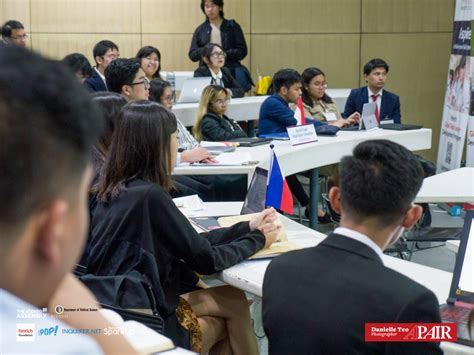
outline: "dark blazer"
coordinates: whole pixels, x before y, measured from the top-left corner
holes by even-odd
[[[233,71],[235,67],[240,65],[240,61],[244,59],[247,55],[247,47],[244,35],[240,26],[236,21],[232,20],[223,19],[220,29],[221,33],[221,42],[225,52],[226,52],[226,62],[225,66],[229,68]],[[197,62],[201,60],[201,55],[202,49],[206,44],[210,43],[211,30],[211,26],[208,20],[197,27],[193,35],[188,55],[193,62]]]
[[[423,286],[395,271],[384,266],[378,255],[365,244],[337,234],[331,234],[317,246],[286,254],[274,259],[270,264],[266,272],[263,285],[263,325],[269,341],[269,354],[442,354],[438,343],[364,342],[364,326],[366,322],[440,322],[439,305],[436,296]]]
[[[242,129],[238,123],[224,115],[220,117],[215,114],[211,113],[207,113],[201,122],[201,128],[203,140],[208,141],[223,141],[238,138],[247,137],[246,133]]]
[[[239,223],[234,226],[209,232],[206,236],[198,235],[187,219],[178,209],[167,192],[158,185],[137,179],[127,183],[123,191],[114,199],[105,204],[99,201],[93,211],[90,227],[90,245],[87,266],[88,272],[99,276],[124,275],[136,270],[147,279],[158,304],[158,311],[165,321],[165,334],[173,339],[176,345],[187,346],[182,342],[184,333],[178,325],[175,312],[184,279],[189,280],[189,269],[202,274],[211,274],[229,267],[249,257],[264,246],[265,238],[259,231],[250,232],[248,223]]]
[[[232,75],[229,69],[225,67],[221,68],[224,87],[231,90],[233,98],[239,98],[244,96],[244,91],[239,84]],[[211,71],[207,65],[202,65],[194,71],[194,77],[212,77]],[[214,79],[210,83],[215,84]]]
[[[94,68],[92,76],[84,81],[84,85],[91,91],[97,92],[100,91],[108,91],[106,86],[104,82],[96,71]]]
[[[381,107],[379,115],[381,121],[386,120],[392,120],[396,123],[401,123],[400,103],[399,96],[383,89],[382,94],[382,98]],[[367,86],[351,90],[350,94],[346,102],[345,108],[343,116],[347,118],[354,112],[358,112],[362,114],[363,105],[368,102],[368,91]]]

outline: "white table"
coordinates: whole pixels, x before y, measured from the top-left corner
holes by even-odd
[[[231,118],[237,121],[247,121],[258,120],[259,116],[260,107],[263,102],[268,96],[247,96],[247,97],[231,99],[226,115]],[[178,119],[186,126],[193,126],[196,120],[199,103],[187,103],[185,104],[177,104],[173,106],[173,111]],[[350,89],[333,89],[331,90],[327,90],[328,95],[332,97],[340,111],[343,111],[348,96],[350,92]]]
[[[386,266],[412,279],[431,290],[436,296],[440,304],[446,303],[451,283],[452,273],[418,264],[389,256],[384,254],[383,261]],[[254,260],[252,261],[246,261],[225,270],[217,275],[219,279],[228,284],[257,296],[262,297],[262,288],[265,271],[271,260]],[[306,247],[314,246],[321,242],[326,236],[326,235],[308,228],[285,217],[282,217],[282,221],[286,229],[289,239],[296,243]],[[239,213],[243,202],[230,202],[228,203],[206,203],[207,209],[200,214],[204,216],[230,215]],[[444,342],[440,345],[446,354],[472,354],[473,348],[454,343]]]
[[[474,203],[474,168],[466,167],[445,172],[426,178],[417,196],[416,201],[420,203],[439,202]]]

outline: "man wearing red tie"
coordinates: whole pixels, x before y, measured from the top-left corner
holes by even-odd
[[[383,89],[389,69],[388,63],[381,59],[376,58],[369,61],[364,67],[364,76],[367,86],[351,90],[345,106],[344,117],[349,117],[352,113],[357,112],[361,113],[364,104],[370,102],[376,102],[377,106],[376,111],[376,117],[379,123],[386,121],[392,123],[401,123],[400,104],[399,96]]]

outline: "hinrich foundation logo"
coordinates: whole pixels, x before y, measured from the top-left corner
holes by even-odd
[[[16,331],[16,341],[19,342],[34,342],[35,340],[35,324],[30,324],[22,323],[16,325],[17,330]]]

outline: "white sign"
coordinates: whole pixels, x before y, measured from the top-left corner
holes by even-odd
[[[311,122],[310,124],[302,125],[297,126],[287,127],[287,131],[292,145],[294,146],[302,144],[314,142],[318,141],[317,136],[314,125]]]

